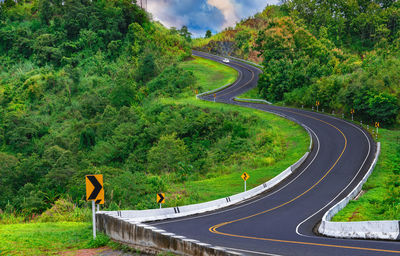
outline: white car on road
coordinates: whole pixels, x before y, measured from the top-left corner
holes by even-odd
[[[229,63],[229,59],[225,58],[222,60],[224,63]]]

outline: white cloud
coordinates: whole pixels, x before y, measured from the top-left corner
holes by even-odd
[[[159,21],[168,27],[175,27],[180,28],[184,25],[188,26],[189,30],[193,33],[194,36],[204,36],[206,30],[210,29],[214,33],[218,32],[227,27],[233,26],[241,19],[245,18],[263,10],[264,7],[269,4],[277,4],[279,0],[148,0],[147,10],[152,14],[154,19]]]
[[[207,3],[210,5],[215,7],[220,10],[224,17],[225,21],[225,23],[221,26],[226,27],[233,26],[238,19],[238,17],[235,10],[234,5],[231,1],[232,0],[207,0]]]

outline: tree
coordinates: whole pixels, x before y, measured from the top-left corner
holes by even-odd
[[[183,37],[189,42],[191,41],[191,36],[192,34],[188,31],[188,27],[184,25],[179,31],[179,34]]]
[[[390,95],[386,93],[379,93],[369,98],[368,103],[369,109],[368,113],[371,119],[376,121],[380,121],[386,124],[390,125],[394,123],[398,114],[399,107],[397,104],[397,100],[395,96]]]
[[[39,3],[39,16],[41,20],[44,24],[49,25],[49,22],[53,14],[52,11],[51,5],[49,0],[40,0]]]
[[[209,38],[213,35],[212,34],[211,30],[207,30],[205,36],[205,38]]]
[[[177,171],[180,165],[178,164],[181,162],[186,162],[188,153],[186,146],[182,139],[176,138],[176,134],[171,134],[169,135],[164,135],[159,139],[158,143],[151,148],[148,154],[149,169],[154,173],[171,172]]]
[[[14,7],[16,4],[14,0],[5,0],[3,4],[1,4],[5,6],[4,7],[8,9]]]
[[[154,57],[152,53],[146,53],[144,57],[140,59],[139,68],[138,66],[137,73],[137,81],[144,82],[146,82],[156,75],[156,68],[154,60]]]

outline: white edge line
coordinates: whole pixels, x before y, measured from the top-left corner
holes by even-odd
[[[239,205],[225,210],[211,213],[199,216],[196,216],[187,218],[183,217],[183,219],[179,219],[162,222],[162,221],[152,224],[155,226],[172,223],[178,222],[195,219],[206,217],[223,213],[241,208],[252,204],[269,197],[280,191],[285,188],[293,182],[303,174],[309,167],[314,161],[318,155],[320,150],[320,142],[318,137],[313,130],[312,130],[306,126],[309,130],[313,133],[317,140],[317,152],[314,157],[309,164],[305,167],[303,171],[299,173],[296,177],[279,189],[275,191],[257,199],[244,204]],[[269,111],[264,111],[267,112]]]
[[[296,226],[296,232],[299,236],[308,237],[312,237],[314,238],[319,236],[310,236],[302,234],[299,231],[299,227],[304,223],[317,214],[328,206],[341,195],[342,195],[345,190],[350,186],[357,177],[361,171],[361,170],[364,166],[371,152],[371,145],[370,141],[364,131],[357,126],[351,123],[344,121],[347,123],[351,125],[357,129],[361,131],[366,138],[368,142],[369,147],[367,156],[366,157],[363,162],[355,176],[353,178],[343,190],[338,193],[336,197],[334,197],[331,201],[321,208],[318,211],[311,215]]]
[[[199,97],[208,96],[212,94],[213,93],[217,93],[221,91],[230,87],[232,87],[238,83],[243,76],[241,70],[235,68],[234,65],[228,65],[224,63],[222,63],[222,64],[234,69],[237,71],[238,71],[239,75],[237,79],[233,83],[229,84],[223,86],[209,91],[203,92],[199,94],[196,95],[196,98],[199,99]],[[196,56],[201,58],[205,58],[203,56],[195,55]],[[217,62],[218,61],[214,60],[210,59],[213,61]],[[220,56],[215,56],[218,57]],[[213,101],[212,99],[211,102]]]
[[[281,255],[268,253],[262,252],[253,251],[249,250],[239,249],[235,248],[223,247],[229,250],[243,252],[251,253],[256,254],[262,255],[273,256],[283,256]]]

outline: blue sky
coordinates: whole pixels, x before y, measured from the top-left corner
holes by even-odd
[[[276,0],[148,0],[147,10],[152,14],[154,19],[159,21],[168,27],[175,27],[180,28],[184,25],[187,25],[193,36],[204,36],[206,30],[210,29],[213,33],[213,34],[222,30],[227,27],[232,26],[238,21],[243,18],[253,15],[258,12],[263,10],[267,5],[276,4],[280,1]]]

